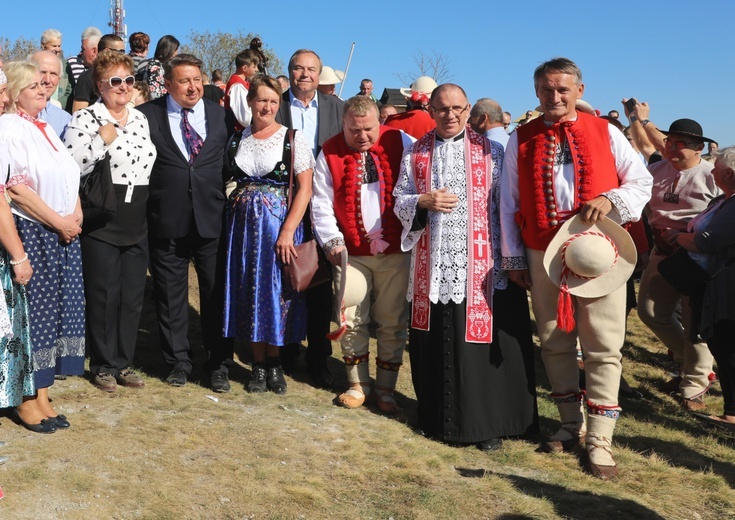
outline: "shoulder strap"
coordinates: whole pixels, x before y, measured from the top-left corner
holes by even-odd
[[[290,151],[290,155],[289,159],[290,164],[287,163],[287,167],[289,174],[289,182],[287,204],[287,210],[290,210],[292,202],[293,194],[294,166],[294,157],[295,153],[294,142],[294,138],[296,130],[292,129],[288,129],[285,139],[287,139],[289,144]],[[284,156],[286,153],[285,146],[284,148]]]
[[[228,140],[226,149],[227,159],[227,163],[229,168],[231,172],[234,172],[236,166],[235,162],[235,158],[238,147],[242,137],[243,130],[239,130],[230,136]]]

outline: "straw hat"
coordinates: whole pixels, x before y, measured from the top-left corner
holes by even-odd
[[[344,79],[344,72],[337,70],[335,70],[328,66],[323,66],[322,71],[319,77],[319,85],[333,85],[342,82]]]
[[[400,88],[400,93],[405,97],[411,98],[414,92],[420,94],[429,95],[437,88],[437,84],[435,80],[427,76],[419,76],[412,84],[410,88]]]

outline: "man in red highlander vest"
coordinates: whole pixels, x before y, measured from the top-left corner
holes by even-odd
[[[225,88],[224,106],[226,110],[231,111],[235,119],[235,130],[241,130],[250,124],[252,115],[246,98],[250,87],[250,80],[258,71],[258,66],[260,62],[257,52],[250,49],[241,52],[236,56],[235,61],[236,68],[235,72],[229,79]]]
[[[587,470],[601,479],[614,478],[618,472],[611,450],[611,440],[620,409],[617,401],[621,370],[621,350],[625,335],[626,289],[624,284],[605,296],[573,299],[577,314],[576,325],[562,315],[557,323],[558,280],[551,280],[543,265],[544,252],[562,224],[578,212],[583,222],[590,224],[609,218],[621,224],[638,220],[651,192],[652,178],[623,135],[604,120],[575,110],[575,105],[584,92],[581,70],[567,58],[555,58],[539,66],[534,72],[534,84],[543,115],[518,128],[511,137],[506,149],[501,191],[502,264],[516,284],[531,291],[533,308],[542,348],[542,354],[562,423],[561,429],[545,441],[542,447],[548,451],[575,450],[585,441],[588,455]],[[577,334],[584,349],[588,418],[585,422],[583,407],[584,394],[579,388],[576,354]]]
[[[312,206],[313,225],[317,238],[337,270],[338,280],[344,277],[348,292],[361,288],[358,305],[345,308],[337,301],[343,326],[333,339],[340,338],[350,388],[338,397],[338,402],[348,408],[360,408],[371,391],[369,371],[368,330],[371,315],[378,324],[375,395],[378,408],[386,414],[400,411],[393,395],[406,341],[407,304],[405,297],[409,271],[410,255],[402,252],[400,247],[401,225],[393,212],[394,202],[393,191],[398,175],[404,147],[411,145],[412,139],[401,131],[380,126],[378,107],[369,97],[355,96],[344,104],[343,131],[325,142],[317,159],[314,174]],[[351,269],[344,274],[339,267],[344,249],[348,252]],[[376,298],[371,306],[371,290]]]

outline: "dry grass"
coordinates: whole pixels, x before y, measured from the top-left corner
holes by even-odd
[[[297,374],[286,397],[247,394],[243,387],[250,373],[245,364],[232,371],[233,392],[210,399],[212,392],[195,382],[175,390],[159,380],[168,373],[158,350],[153,310],[147,301],[136,362],[145,372],[146,388],[139,390],[121,388],[113,395],[103,394],[81,377],[58,382],[51,391],[59,411],[70,417],[73,429],[46,436],[32,434],[2,419],[0,438],[11,442],[3,452],[12,459],[0,468],[0,483],[7,497],[0,502],[0,518],[15,519],[152,519],[197,518],[219,519],[304,518],[426,519],[441,518],[636,518],[735,518],[735,455],[731,441],[721,433],[705,429],[678,408],[674,400],[655,391],[656,384],[665,377],[666,358],[656,340],[632,317],[624,371],[629,382],[645,394],[645,401],[625,402],[615,441],[622,476],[615,483],[602,483],[584,474],[575,456],[539,454],[532,443],[508,440],[500,452],[486,455],[471,447],[451,447],[420,437],[413,430],[415,404],[407,362],[398,382],[406,412],[396,418],[386,418],[369,409],[345,410],[332,405],[332,393],[312,388]],[[538,362],[539,400],[543,429],[553,430],[556,418],[543,370]],[[331,365],[334,373],[344,378],[337,350]],[[717,392],[706,400],[714,412],[721,410]],[[198,331],[192,331],[193,344],[199,344]],[[204,352],[197,350],[197,361],[200,366]]]

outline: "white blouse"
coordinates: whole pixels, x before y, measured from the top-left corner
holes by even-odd
[[[43,202],[63,217],[74,212],[78,195],[80,176],[80,169],[49,124],[46,128],[46,136],[32,123],[23,119],[16,114],[7,114],[0,117],[0,173],[4,182],[7,177],[8,188],[23,182],[40,197]],[[12,204],[12,212],[28,220],[37,221]]]
[[[128,117],[127,124],[123,126],[113,119],[105,105],[99,101],[86,109],[80,110],[75,113],[65,133],[64,142],[80,168],[82,175],[89,174],[99,160],[103,159],[106,152],[110,153],[110,167],[113,184],[128,185],[125,201],[131,202],[134,186],[148,186],[152,167],[157,155],[156,149],[151,140],[148,122],[144,114],[133,108],[128,108]],[[100,123],[104,124],[111,123],[115,126],[118,136],[108,147],[99,133]],[[95,119],[90,110],[96,115],[100,122]]]
[[[244,129],[235,157],[235,163],[244,173],[251,177],[263,177],[272,171],[277,163],[282,160],[284,139],[287,128],[283,126],[267,139],[258,139],[252,136],[251,126]],[[294,138],[295,153],[294,158],[294,172],[297,176],[301,172],[314,168],[315,161],[311,149],[302,132],[297,131]]]

